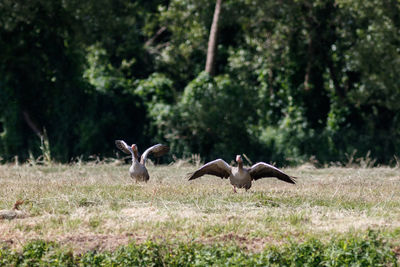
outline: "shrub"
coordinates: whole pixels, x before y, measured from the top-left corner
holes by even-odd
[[[251,148],[253,139],[249,132],[249,127],[254,120],[253,105],[253,96],[246,89],[237,85],[233,79],[227,75],[219,76],[214,78],[203,72],[195,79],[188,84],[180,100],[176,106],[170,108],[170,111],[161,122],[167,123],[163,129],[163,134],[171,146],[173,151],[179,155],[188,156],[194,153],[199,153],[207,159],[213,159],[219,157],[230,159],[236,154],[243,153],[243,147]],[[246,151],[252,151],[252,149],[246,149]]]

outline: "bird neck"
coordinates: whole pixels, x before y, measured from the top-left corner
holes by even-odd
[[[238,162],[238,170],[241,171],[243,170],[243,162]]]
[[[138,152],[136,151],[132,151],[134,152],[130,154],[132,154],[132,162],[138,162],[139,156],[138,157]]]

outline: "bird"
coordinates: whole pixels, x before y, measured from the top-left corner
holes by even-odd
[[[229,178],[231,184],[232,184],[234,193],[238,193],[237,192],[236,188],[244,188],[246,191],[251,188],[253,180],[257,180],[261,178],[268,177],[275,177],[279,179],[288,183],[295,184],[296,182],[295,177],[292,177],[286,174],[282,171],[275,167],[264,162],[259,162],[248,168],[243,168],[243,161],[241,155],[236,155],[236,162],[238,163],[238,167],[232,167],[222,159],[217,159],[213,161],[207,163],[194,172],[189,174],[189,181],[200,177],[207,174],[217,176],[223,178]]]
[[[169,151],[169,147],[165,145],[159,144],[154,145],[145,150],[145,151],[141,156],[139,162],[139,154],[138,149],[136,144],[133,144],[129,147],[126,142],[122,140],[115,140],[116,147],[122,151],[127,154],[132,154],[132,164],[129,169],[130,176],[137,182],[135,183],[144,181],[147,182],[150,178],[147,170],[146,165],[147,158],[150,154],[156,157],[162,156]]]

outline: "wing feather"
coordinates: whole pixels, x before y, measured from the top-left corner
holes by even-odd
[[[220,159],[216,159],[216,160],[209,162],[194,172],[189,174],[189,180],[192,180],[207,174],[212,175],[214,175],[223,178],[228,178],[230,175],[231,171],[231,167],[224,160]]]
[[[155,157],[159,157],[165,155],[168,151],[169,153],[169,147],[165,145],[160,144],[156,144],[146,150],[142,155],[140,161],[141,164],[145,164],[148,156],[151,155]]]
[[[132,148],[126,144],[126,142],[122,140],[115,140],[115,143],[117,147],[118,148],[122,151],[127,154],[132,154],[133,152]]]
[[[273,166],[263,162],[261,162],[254,164],[249,170],[249,172],[253,180],[257,180],[261,178],[268,177],[275,177],[283,181],[294,184],[296,183],[295,177],[292,177],[288,175],[279,169]]]

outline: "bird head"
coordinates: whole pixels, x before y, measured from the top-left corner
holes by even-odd
[[[138,151],[137,146],[136,144],[132,144],[131,148],[132,148],[133,151],[137,152]]]
[[[237,155],[236,158],[236,162],[238,163],[242,163],[243,162],[242,159],[241,155]]]

